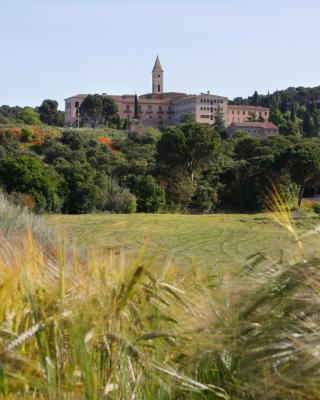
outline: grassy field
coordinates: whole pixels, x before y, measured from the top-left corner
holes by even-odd
[[[320,327],[319,298],[320,293],[319,218],[313,213],[293,220],[279,200],[274,214],[193,216],[181,215],[98,215],[37,217],[11,205],[0,193],[0,223],[2,231],[0,261],[0,398],[12,399],[147,400],[309,400],[320,399],[319,369]],[[144,256],[158,254],[159,260],[130,260],[142,250]],[[57,232],[55,240],[43,221],[47,221]],[[209,268],[185,268],[193,264]]]
[[[45,218],[55,230],[83,244],[96,246],[107,251],[111,249],[121,252],[127,256],[134,255],[145,245],[147,255],[156,255],[163,261],[169,258],[177,265],[189,266],[193,263],[210,268],[217,267],[242,266],[247,263],[247,258],[257,253],[264,253],[268,258],[277,259],[291,255],[292,239],[286,230],[281,227],[271,218],[270,214],[260,214],[248,215],[244,214],[204,215],[146,215],[142,214],[130,215],[94,215],[66,216],[58,215]],[[318,223],[317,217],[295,221],[296,229],[301,233]]]

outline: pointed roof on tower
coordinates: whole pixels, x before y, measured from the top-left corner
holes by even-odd
[[[163,71],[159,58],[158,54],[153,68],[153,71],[159,71],[163,72]]]

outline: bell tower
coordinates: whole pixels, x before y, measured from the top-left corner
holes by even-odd
[[[152,72],[152,94],[162,94],[163,92],[163,72],[164,72],[160,63],[159,56],[157,56]]]

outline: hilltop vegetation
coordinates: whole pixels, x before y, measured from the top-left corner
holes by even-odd
[[[299,134],[305,137],[320,137],[320,87],[309,88],[299,87],[296,88],[292,87],[285,90],[280,90],[271,94],[263,95],[256,92],[252,96],[247,98],[237,97],[230,103],[235,104],[247,104],[257,106],[267,107],[271,109],[270,117],[270,121],[279,126],[280,133],[286,135],[294,135]]]
[[[271,120],[280,126],[280,137],[251,139],[245,132],[227,140],[222,116],[218,113],[212,129],[196,123],[190,116],[186,115],[181,126],[143,130],[133,124],[130,131],[118,129],[128,127],[128,121],[120,121],[113,103],[103,96],[89,96],[81,106],[83,121],[91,124],[96,129],[84,128],[62,129],[62,116],[56,101],[46,99],[37,109],[0,106],[0,118],[3,124],[0,130],[0,186],[30,208],[40,212],[86,213],[99,211],[123,213],[144,212],[187,212],[206,213],[216,211],[260,211],[265,209],[265,199],[273,183],[287,196],[288,201],[300,207],[304,196],[318,194],[320,179],[320,110],[320,88],[290,88],[267,95],[260,95],[256,92],[251,98],[235,98],[233,104],[251,104],[271,107]]]
[[[70,213],[84,213],[99,211],[131,213],[136,212],[176,212],[187,211],[205,213],[217,210],[259,211],[266,207],[265,198],[273,184],[278,186],[288,198],[300,206],[305,192],[314,193],[320,183],[320,141],[316,138],[303,138],[299,136],[284,136],[252,139],[246,134],[239,134],[231,139],[222,139],[218,132],[193,121],[188,121],[178,127],[165,128],[162,132],[149,128],[142,132],[128,132],[113,130],[109,128],[87,129],[64,129],[23,126],[0,128],[0,183],[5,191],[14,196],[31,209],[42,211]]]

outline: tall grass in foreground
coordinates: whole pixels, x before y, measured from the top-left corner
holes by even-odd
[[[303,243],[311,235],[319,233],[317,228],[299,237],[282,199],[276,195],[274,217],[292,236],[291,260],[270,260],[267,255],[257,254],[248,259],[247,265],[235,271],[215,272],[209,276],[197,268],[181,273],[173,264],[159,265],[156,258],[145,260],[143,256],[128,262],[119,254],[102,255],[98,250],[79,252],[75,246],[72,252],[58,238],[54,249],[49,253],[31,231],[25,231],[21,241],[1,237],[0,270],[0,392],[3,398],[72,399],[260,399],[320,399],[320,316],[320,262],[316,248],[313,259],[304,260]]]

